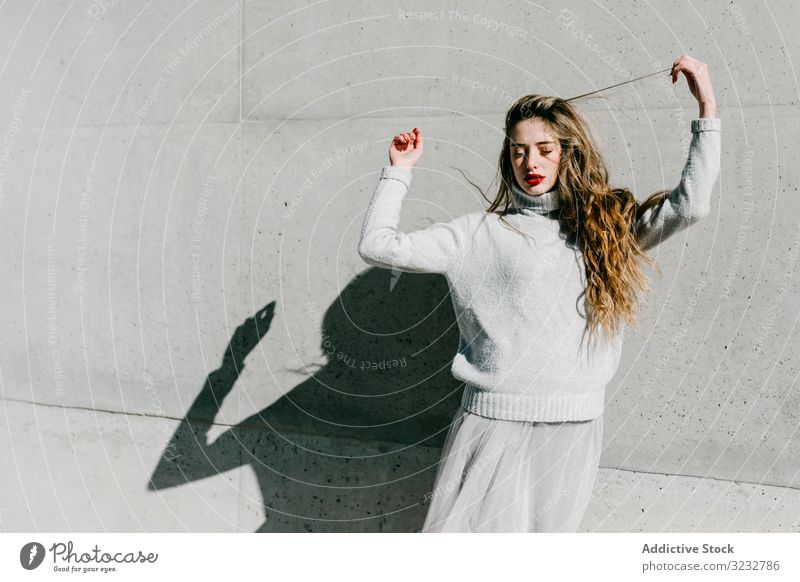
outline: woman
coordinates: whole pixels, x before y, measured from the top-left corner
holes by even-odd
[[[655,264],[644,252],[707,215],[720,164],[720,125],[707,65],[686,55],[676,60],[670,73],[674,84],[682,71],[699,106],[699,118],[691,119],[692,141],[678,187],[656,193],[640,204],[628,190],[609,187],[607,170],[586,122],[569,102],[555,97],[528,95],[518,100],[506,114],[505,137],[499,161],[500,189],[487,211],[471,213],[409,233],[398,232],[401,205],[412,177],[411,170],[423,154],[423,137],[418,129],[395,136],[389,150],[390,166],[384,168],[365,215],[358,251],[367,264],[405,271],[439,273],[447,278],[461,336],[450,372],[465,385],[462,402],[447,435],[423,531],[576,532],[590,498],[600,460],[605,387],[617,371],[625,324],[636,324],[636,295],[649,290],[639,259]]]

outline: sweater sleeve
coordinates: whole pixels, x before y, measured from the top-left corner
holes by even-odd
[[[690,144],[688,156],[678,186],[656,205],[645,211],[637,221],[635,229],[640,244],[645,251],[654,247],[672,235],[681,231],[710,213],[710,199],[712,190],[720,172],[721,158],[721,118],[697,118],[691,120],[692,140]]]
[[[364,217],[358,249],[358,253],[366,263],[373,266],[396,269],[405,272],[446,274],[463,245],[468,215],[463,215],[449,222],[439,222],[420,230],[405,233],[398,230],[402,203],[412,179],[412,170],[400,167],[386,166],[381,169],[380,177]]]

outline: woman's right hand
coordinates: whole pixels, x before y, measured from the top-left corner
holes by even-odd
[[[389,158],[392,166],[403,167],[410,169],[414,166],[421,157],[423,152],[423,140],[419,128],[414,128],[412,132],[408,132],[395,135],[389,149]]]

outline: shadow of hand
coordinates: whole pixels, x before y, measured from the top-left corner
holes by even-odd
[[[275,301],[272,301],[254,315],[248,318],[237,327],[224,353],[223,368],[233,365],[237,370],[241,370],[244,360],[268,331],[275,313]]]

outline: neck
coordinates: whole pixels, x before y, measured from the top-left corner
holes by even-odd
[[[526,192],[520,187],[515,178],[512,181],[512,196],[517,212],[528,215],[533,214],[546,214],[560,207],[560,198],[556,187],[540,195],[532,195]]]

